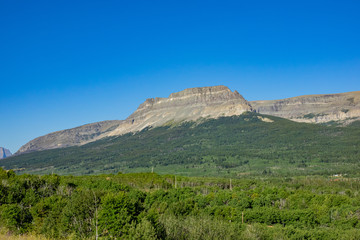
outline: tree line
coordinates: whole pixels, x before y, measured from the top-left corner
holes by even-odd
[[[1,230],[14,234],[26,234],[41,235],[51,239],[262,239],[360,239],[360,182],[356,179],[337,178],[337,182],[330,178],[319,177],[271,178],[252,178],[240,179],[185,177],[170,175],[159,175],[155,173],[117,174],[90,176],[29,175],[17,175],[12,171],[0,170],[0,222]]]

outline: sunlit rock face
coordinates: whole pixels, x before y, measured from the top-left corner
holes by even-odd
[[[352,92],[336,94],[310,95],[277,100],[251,101],[250,103],[254,110],[259,113],[282,117],[298,122],[323,123],[333,121],[340,121],[340,123],[346,124],[360,119],[360,91]]]
[[[152,98],[148,99],[138,107],[138,109],[126,119],[124,123],[119,126],[111,135],[123,134],[129,132],[138,131],[149,126],[157,127],[171,122],[194,121],[203,118],[217,118],[223,116],[228,116],[239,115],[247,111],[252,111],[250,104],[236,91],[233,92],[228,88],[224,86],[215,86],[213,87],[191,88],[177,93],[173,93],[167,98]]]

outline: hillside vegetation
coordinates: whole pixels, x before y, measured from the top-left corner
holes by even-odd
[[[341,174],[356,175],[360,170],[360,129],[357,121],[347,127],[325,126],[313,124],[299,123],[280,118],[252,113],[247,113],[239,116],[202,120],[195,122],[174,123],[170,122],[165,126],[144,130],[135,134],[128,134],[120,136],[107,138],[82,146],[36,152],[12,157],[1,161],[0,165],[7,169],[14,169],[22,173],[47,174],[51,173],[76,175],[126,172],[148,172],[153,170],[158,173],[165,173],[193,176],[219,176],[238,177],[252,175],[290,176],[299,175],[326,175]]]

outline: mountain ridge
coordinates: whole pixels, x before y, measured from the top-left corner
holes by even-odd
[[[78,145],[94,141],[101,138],[103,134],[111,130],[122,122],[121,120],[110,120],[87,124],[77,127],[69,129],[62,130],[50,133],[46,135],[38,137],[32,140],[21,147],[14,155],[36,151],[66,147]]]
[[[251,101],[250,103],[256,112],[285,118],[294,121],[312,123],[326,123],[332,121],[339,121],[343,124],[347,124],[353,121],[360,119],[360,91],[355,91],[351,92],[334,94],[323,94],[305,95],[289,98],[274,100],[269,100]]]
[[[168,98],[150,98],[145,100],[137,109],[137,110],[124,120],[116,120],[93,123],[52,133],[36,138],[22,146],[16,154],[21,154],[36,151],[82,145],[110,136],[116,136],[132,132],[137,132],[143,130],[144,128],[161,126],[170,122],[194,121],[201,118],[216,118],[226,116],[231,116],[240,115],[245,112],[255,112],[280,117],[299,122],[316,123],[327,123],[332,121],[336,121],[342,124],[347,124],[353,121],[360,119],[360,91],[335,94],[324,94],[308,95],[276,100],[272,100],[248,101],[236,91],[231,91],[227,86],[219,85],[220,86],[189,88],[182,91],[170,94]]]
[[[148,99],[138,107],[139,108],[124,121],[119,127],[109,134],[109,136],[114,136],[132,132],[140,131],[145,128],[150,126],[155,127],[160,126],[170,121],[180,122],[185,121],[192,121],[201,118],[216,118],[222,116],[228,116],[239,115],[247,111],[252,111],[250,104],[236,91],[232,92],[229,88],[220,85],[220,86],[196,88],[191,88],[175,93],[170,94],[168,98],[152,98]]]

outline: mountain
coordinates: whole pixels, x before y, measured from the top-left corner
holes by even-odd
[[[155,172],[165,174],[174,174],[198,176],[221,176],[234,177],[252,175],[272,175],[279,176],[310,175],[328,175],[341,174],[355,175],[360,173],[360,126],[359,121],[342,127],[332,126],[326,126],[319,124],[300,123],[277,117],[250,112],[246,112],[238,116],[221,117],[214,119],[202,119],[144,129],[138,132],[108,137],[83,145],[33,152],[12,157],[1,161],[0,165],[7,169],[15,169],[21,173],[44,174],[52,173],[77,175],[126,172],[150,172],[153,167]]]
[[[289,119],[297,122],[320,123],[325,123],[333,121],[344,124],[360,119],[360,91],[352,92],[336,94],[310,95],[277,100],[251,101],[250,103],[254,110],[259,113],[271,115]]]
[[[16,154],[26,153],[35,151],[39,151],[49,149],[60,148],[78,145],[85,144],[89,142],[94,141],[103,137],[109,132],[110,132],[117,128],[122,122],[118,120],[111,121],[105,121],[89,124],[74,128],[55,132],[37,138],[29,142],[21,147]]]
[[[56,132],[37,138],[22,146],[16,154],[21,154],[36,151],[82,145],[102,139],[106,137],[117,136],[132,132],[133,133],[140,131],[146,128],[167,125],[171,125],[187,121],[196,121],[200,119],[215,119],[221,117],[238,116],[245,112],[255,112],[289,119],[297,122],[320,123],[325,123],[334,122],[345,125],[353,121],[360,119],[360,92],[355,92],[336,94],[313,95],[296,97],[279,100],[257,101],[248,102],[236,91],[233,92],[228,88],[224,86],[215,86],[211,87],[191,88],[176,93],[172,93],[168,98],[150,98],[140,105],[137,110],[126,119],[122,120],[107,121],[90,124],[71,129]]]
[[[12,155],[13,154],[9,151],[11,150],[5,149],[7,148],[0,147],[0,159],[3,159]]]
[[[222,116],[228,116],[239,115],[246,111],[252,111],[251,107],[247,101],[236,91],[233,92],[228,88],[224,86],[215,86],[213,87],[193,88],[172,94],[167,98],[155,98],[148,99],[131,115],[125,121],[108,121],[90,124],[75,128],[56,132],[37,138],[22,146],[16,154],[20,154],[35,151],[81,145],[109,136],[114,136],[139,131],[149,126],[153,127],[160,126],[167,123],[196,120],[200,118],[216,118]]]
[[[152,98],[148,99],[138,107],[138,109],[125,120],[119,127],[109,134],[109,136],[121,135],[126,133],[139,131],[150,126],[155,127],[174,122],[191,121],[197,120],[201,118],[217,118],[221,116],[228,116],[239,115],[247,111],[252,111],[250,104],[236,91],[233,92],[228,88],[224,86],[215,86],[213,87],[191,88],[177,93],[173,93],[167,98]]]

